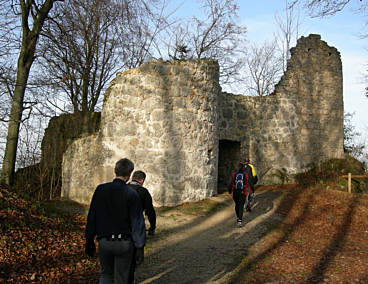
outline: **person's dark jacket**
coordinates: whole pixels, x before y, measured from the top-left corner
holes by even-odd
[[[148,218],[150,225],[149,231],[155,231],[156,225],[156,214],[153,206],[152,197],[148,190],[144,187],[138,182],[134,181],[133,181],[128,184],[128,185],[137,191],[140,197],[143,210]]]
[[[125,182],[117,178],[111,182],[99,185],[96,189],[93,195],[87,219],[87,223],[85,233],[86,242],[89,243],[93,242],[94,237],[100,238],[121,234],[125,236],[131,237],[136,248],[140,248],[144,247],[146,239],[145,230],[145,226],[140,198],[137,192],[128,186]]]
[[[258,178],[255,172],[254,167],[252,170],[251,164],[250,166],[249,164],[245,166],[245,172],[247,173],[248,177],[248,181],[249,185],[251,188],[254,193],[254,185],[258,182]]]

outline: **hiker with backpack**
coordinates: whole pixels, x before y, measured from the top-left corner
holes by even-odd
[[[235,211],[237,219],[237,223],[239,227],[242,227],[242,223],[244,206],[246,199],[248,183],[248,176],[245,170],[245,164],[243,163],[239,163],[239,165],[238,170],[232,173],[231,182],[229,186],[229,194],[231,194],[233,199],[235,203]]]
[[[144,184],[146,178],[146,174],[142,171],[135,171],[132,176],[132,181],[128,184],[129,186],[137,191],[140,197],[141,202],[143,211],[148,218],[149,224],[150,224],[150,228],[148,230],[148,235],[153,235],[155,234],[156,224],[156,214],[153,205],[152,197],[148,190],[144,187],[143,186],[143,182]]]
[[[250,188],[250,190],[248,189],[249,194],[247,196],[247,202],[246,211],[250,212],[251,210],[251,204],[254,198],[255,186],[255,185],[258,181],[258,178],[254,167],[250,162],[249,158],[245,158],[244,162],[243,163],[245,166],[245,172],[247,173],[248,179],[248,185]]]

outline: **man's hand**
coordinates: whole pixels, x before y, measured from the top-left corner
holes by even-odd
[[[143,263],[144,259],[144,247],[140,248],[137,248],[136,251],[136,264],[138,265],[142,263]]]
[[[148,235],[149,235],[153,236],[155,233],[155,229],[150,228],[148,231]]]
[[[85,248],[85,252],[88,256],[93,257],[95,255],[96,251],[96,247],[93,239],[91,240],[86,240]]]

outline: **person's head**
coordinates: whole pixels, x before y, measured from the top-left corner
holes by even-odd
[[[139,171],[135,171],[132,176],[132,180],[141,183],[139,184],[143,184],[145,180],[146,176],[146,175],[143,171],[137,170]]]
[[[245,164],[249,164],[250,162],[249,158],[245,157],[247,158],[245,158],[243,163]]]
[[[115,167],[115,173],[116,177],[118,177],[123,178],[126,182],[130,177],[130,176],[134,169],[134,165],[133,162],[126,158],[123,158],[116,162]]]
[[[238,171],[244,171],[245,167],[245,164],[242,162],[241,161],[238,165]]]

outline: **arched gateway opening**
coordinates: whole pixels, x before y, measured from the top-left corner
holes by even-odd
[[[226,191],[230,181],[232,171],[235,170],[241,158],[240,146],[240,142],[236,141],[228,140],[219,140],[219,150],[218,173],[218,194]]]

